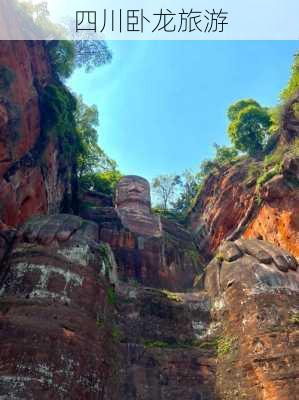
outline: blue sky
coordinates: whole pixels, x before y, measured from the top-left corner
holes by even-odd
[[[280,91],[286,84],[289,77],[293,56],[299,49],[299,43],[294,41],[136,41],[111,41],[109,45],[113,53],[113,62],[87,74],[81,70],[77,70],[68,83],[75,92],[82,94],[86,104],[97,104],[100,114],[99,142],[109,156],[115,159],[124,174],[135,174],[143,176],[150,180],[157,175],[167,173],[179,173],[185,169],[197,169],[201,161],[213,155],[213,143],[228,144],[226,111],[230,104],[238,99],[252,97],[265,106],[276,105]]]

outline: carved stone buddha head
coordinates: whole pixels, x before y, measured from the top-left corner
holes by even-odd
[[[150,186],[147,180],[138,176],[129,175],[122,178],[118,184],[116,192],[116,205],[117,209],[122,210],[126,210],[136,212],[146,213],[150,213],[151,202],[150,193]]]
[[[117,186],[116,193],[116,208],[124,226],[128,228],[131,231],[141,235],[152,236],[160,236],[161,232],[160,227],[159,218],[151,213],[151,207],[150,186],[147,180],[138,176],[130,175],[122,178]]]

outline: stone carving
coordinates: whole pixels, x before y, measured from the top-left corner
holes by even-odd
[[[111,315],[107,298],[107,283],[104,278],[103,267],[108,263],[107,251],[109,247],[98,241],[98,225],[73,215],[60,214],[51,216],[42,216],[31,219],[19,230],[11,251],[1,268],[0,299],[0,317],[1,321],[0,338],[0,398],[29,399],[58,399],[62,398],[91,400],[97,398],[104,399],[107,382],[111,372],[109,362],[111,349],[114,345],[107,335],[112,337],[108,325],[106,315]]]
[[[213,304],[213,313],[214,323],[218,328],[218,356],[216,383],[217,398],[225,400],[231,399],[296,400],[298,391],[298,380],[293,378],[298,376],[299,355],[298,350],[298,324],[299,312],[298,308],[299,278],[298,263],[296,259],[284,250],[264,241],[251,239],[232,242],[224,242],[219,249],[216,257],[207,267],[205,282],[205,286]]]
[[[256,291],[263,291],[265,292],[281,288],[299,291],[299,274],[297,270],[298,264],[296,258],[285,251],[267,242],[253,239],[249,240],[240,239],[234,242],[227,241],[221,245],[214,260],[208,265],[205,280],[205,286],[210,296],[214,298],[222,294],[229,287],[235,284],[239,284],[244,288]]]
[[[151,206],[150,187],[148,182],[143,178],[131,175],[133,176],[126,176],[121,179],[117,187],[116,196],[116,208],[123,224],[126,228],[135,233],[146,236],[161,236],[161,230],[159,218],[151,213]]]

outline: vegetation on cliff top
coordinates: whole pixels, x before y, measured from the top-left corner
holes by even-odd
[[[51,134],[55,134],[58,137],[64,153],[66,157],[76,161],[79,182],[83,189],[94,189],[107,194],[111,194],[121,175],[116,167],[116,163],[108,157],[98,144],[98,112],[95,106],[87,106],[83,101],[81,97],[77,97],[68,90],[62,83],[58,81],[49,85],[42,92],[41,103],[44,129]]]
[[[75,121],[76,143],[76,156],[78,171],[79,185],[82,190],[95,190],[109,195],[113,194],[115,187],[121,176],[117,168],[116,162],[108,157],[98,143],[98,139],[99,115],[96,106],[87,106],[83,101],[82,97],[78,96],[76,100],[76,108],[72,111]],[[80,68],[85,67],[86,72],[107,63],[111,61],[112,56],[105,42],[101,41],[90,41],[52,41],[47,45],[51,63],[55,76],[59,80],[68,78],[73,72],[76,67]]]
[[[112,59],[112,55],[105,41],[101,40],[51,40],[46,41],[50,60],[54,72],[61,80],[70,77],[76,67],[83,68],[88,72],[97,67],[110,62]],[[38,36],[46,38],[59,38],[72,36],[70,29],[67,25],[62,25],[52,22],[50,16],[47,4],[45,1],[20,0],[17,4],[15,0],[12,0],[12,7],[20,12],[24,21],[28,22],[32,29],[32,32],[39,32]]]
[[[89,106],[84,103],[81,97],[74,94],[68,89],[64,82],[73,73],[76,68],[84,68],[87,72],[111,61],[112,55],[105,41],[83,40],[85,41],[49,40],[44,42],[53,74],[53,82],[41,90],[41,101],[43,124],[45,131],[49,134],[54,134],[58,137],[65,156],[76,162],[80,186],[85,189],[95,189],[110,195],[113,191],[116,183],[121,176],[116,167],[116,163],[108,157],[98,144],[98,131],[99,121],[98,112],[95,106]],[[42,29],[44,33],[58,33],[64,28],[51,22],[46,2],[33,2],[29,0],[25,0],[20,3],[20,12],[36,26]],[[4,71],[3,80],[0,84],[7,86],[13,78],[8,71]]]
[[[213,159],[203,161],[197,173],[188,172],[188,176],[181,175],[165,176],[160,176],[153,181],[153,188],[156,192],[158,203],[156,211],[166,215],[170,214],[179,221],[184,220],[190,210],[200,196],[201,191],[207,178],[218,173],[222,167],[232,165],[244,159],[252,160],[248,167],[248,176],[245,183],[249,185],[256,185],[257,190],[270,179],[281,172],[283,158],[288,154],[299,157],[298,140],[286,145],[278,144],[277,135],[281,130],[283,113],[288,102],[298,96],[299,88],[299,54],[295,54],[294,60],[289,81],[287,85],[280,94],[280,102],[277,106],[270,108],[261,106],[255,99],[242,99],[232,104],[228,109],[227,115],[229,120],[228,135],[232,143],[231,147],[215,145],[215,155]],[[172,191],[166,202],[163,187],[167,181],[168,186],[172,184]],[[299,119],[299,102],[295,101],[291,108],[295,118]],[[173,176],[177,177],[174,182]]]

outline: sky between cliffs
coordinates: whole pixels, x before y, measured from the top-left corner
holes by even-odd
[[[84,101],[88,104],[96,104],[100,113],[100,144],[109,156],[116,160],[123,174],[135,174],[143,176],[150,180],[157,175],[167,173],[179,173],[186,169],[197,170],[201,161],[213,156],[213,143],[228,144],[226,111],[230,104],[239,99],[251,97],[268,107],[277,103],[280,90],[285,86],[289,77],[293,56],[299,49],[299,43],[292,41],[195,41],[186,42],[180,41],[125,41],[108,43],[114,55],[112,63],[87,74],[80,70],[76,71],[68,83],[74,91],[83,95]]]

